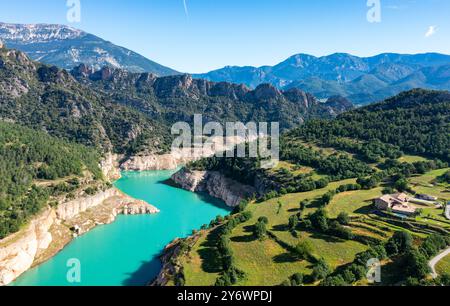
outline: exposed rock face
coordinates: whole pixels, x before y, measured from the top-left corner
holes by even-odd
[[[52,236],[50,232],[50,228],[56,220],[56,215],[55,211],[51,209],[48,209],[33,220],[27,228],[7,238],[0,242],[0,286],[9,284],[11,282],[31,267],[36,257],[42,252],[47,249],[52,241]]]
[[[82,198],[61,204],[55,208],[49,208],[31,221],[27,228],[0,241],[0,286],[9,284],[34,265],[41,263],[55,254],[74,238],[88,232],[97,226],[114,222],[118,214],[134,215],[139,214],[154,214],[160,212],[157,208],[144,202],[131,198],[113,188],[91,196]],[[54,228],[66,227],[63,237],[58,237],[64,241],[56,241]],[[48,248],[55,243],[57,249],[53,248]]]
[[[330,111],[334,111],[337,113],[341,113],[351,109],[355,107],[354,106],[350,100],[341,96],[333,96],[329,98],[325,104],[326,106],[330,108]]]
[[[56,208],[56,212],[58,219],[64,221],[69,220],[75,217],[81,213],[102,203],[107,199],[111,197],[116,196],[120,194],[118,190],[114,188],[112,188],[105,191],[100,192],[95,195],[77,199],[61,204]]]
[[[185,169],[183,169],[172,176],[172,180],[182,188],[194,192],[205,192],[214,197],[223,200],[229,207],[236,207],[245,199],[253,196],[256,192],[255,188],[245,185],[239,183],[226,177],[219,172],[209,171],[192,171]]]
[[[121,164],[120,168],[125,171],[173,170],[190,162],[198,160],[202,158],[206,158],[214,156],[218,152],[225,152],[233,149],[236,145],[257,140],[257,136],[249,137],[246,139],[236,136],[237,137],[217,137],[209,140],[214,144],[213,146],[196,149],[179,149],[167,154],[160,155],[154,154],[139,156],[133,156]]]
[[[173,170],[177,168],[181,164],[191,161],[190,159],[178,157],[171,154],[167,154],[163,155],[158,155],[138,156],[132,157],[121,165],[122,170],[129,171],[137,171],[160,170]]]
[[[172,258],[176,258],[181,252],[180,242],[183,241],[179,239],[175,239],[175,240],[165,247],[164,251],[160,258],[162,263],[162,267],[158,275],[155,280],[150,283],[151,286],[157,286],[161,287],[167,285],[170,279],[176,274],[179,267],[173,263]]]
[[[107,153],[105,157],[101,162],[100,166],[102,170],[104,177],[110,181],[114,181],[120,178],[121,176],[119,168],[119,156],[115,154],[109,153]]]
[[[139,201],[135,200],[134,201],[121,205],[117,210],[118,215],[119,214],[128,215],[140,215],[151,214],[155,214],[160,212],[157,208],[143,201]]]

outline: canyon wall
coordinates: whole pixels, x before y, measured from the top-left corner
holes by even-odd
[[[125,171],[139,171],[162,170],[172,170],[176,169],[180,166],[194,160],[193,158],[189,158],[175,155],[171,154],[166,154],[162,155],[154,155],[138,156],[134,156],[127,160],[121,165],[121,169]]]
[[[214,197],[223,200],[229,207],[237,207],[244,199],[252,197],[256,194],[255,188],[237,182],[226,177],[219,172],[211,171],[191,171],[184,168],[173,175],[172,180],[183,189],[195,192],[205,192]]]
[[[0,241],[0,286],[7,285],[33,266],[36,262],[41,263],[58,252],[54,252],[46,253],[38,259],[50,246],[53,243],[61,248],[75,237],[87,233],[98,225],[112,223],[118,214],[132,215],[139,214],[154,214],[160,212],[157,208],[142,201],[133,199],[123,194],[114,187],[91,196],[86,196],[61,204],[54,208],[48,208],[29,223],[27,227],[16,233]],[[59,226],[63,226],[67,228],[63,243],[55,241],[55,233],[52,229]]]
[[[86,196],[61,204],[56,207],[56,213],[59,220],[65,221],[69,220],[86,211],[102,203],[107,199],[116,196],[120,195],[120,191],[114,188],[112,188],[105,191],[98,192],[98,193],[92,196]]]
[[[230,136],[226,137],[213,137],[208,140],[208,144],[204,144],[203,147],[199,148],[173,149],[171,153],[163,154],[164,155],[153,154],[133,156],[129,158],[120,165],[120,169],[127,171],[139,171],[162,170],[174,170],[181,166],[185,165],[190,162],[198,160],[202,158],[206,158],[214,156],[218,152],[225,152],[233,149],[238,145],[247,142],[252,142],[258,140],[257,136],[248,136],[247,138],[238,136]]]
[[[103,174],[106,179],[110,181],[114,181],[120,179],[121,175],[120,173],[119,162],[121,156],[116,154],[111,153],[107,153],[104,158],[100,163],[100,166]]]
[[[31,267],[35,259],[38,255],[49,247],[53,239],[50,230],[51,227],[57,219],[55,211],[49,208],[38,216],[24,229],[15,234],[8,237],[0,242],[0,286],[7,285]]]

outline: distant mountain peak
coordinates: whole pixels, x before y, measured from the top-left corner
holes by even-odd
[[[274,66],[252,67],[234,67],[230,66],[203,74],[196,75],[195,77],[217,82],[224,81],[236,83],[242,83],[252,88],[257,88],[260,84],[269,83],[281,90],[286,90],[296,87],[304,91],[309,92],[321,99],[325,99],[338,95],[345,97],[357,104],[366,104],[383,100],[400,92],[418,87],[433,89],[450,89],[450,55],[435,53],[415,54],[407,54],[385,53],[370,57],[360,57],[346,53],[335,53],[330,55],[318,57],[311,55],[299,53]]]
[[[43,43],[51,41],[60,40],[75,39],[87,35],[84,31],[76,29],[70,26],[54,24],[27,24],[19,25],[21,24],[0,23],[0,32],[3,39],[12,41],[23,44],[36,43]]]
[[[148,59],[137,53],[109,42],[87,32],[64,25],[50,24],[18,24],[0,23],[0,39],[6,43],[9,48],[18,49],[26,53],[34,60],[69,70],[83,63],[93,67],[97,70],[105,66],[127,70],[131,72],[150,72],[162,76],[179,74],[178,72]]]

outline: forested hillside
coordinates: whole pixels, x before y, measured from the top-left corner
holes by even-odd
[[[283,128],[292,128],[311,118],[329,118],[351,108],[352,104],[345,100],[333,99],[330,104],[321,103],[312,96],[296,89],[282,92],[269,85],[261,85],[257,90],[251,91],[243,86],[226,83],[214,83],[193,79],[188,75],[159,78],[151,74],[130,73],[124,70],[107,68],[95,72],[83,64],[71,72],[31,61],[25,54],[19,51],[2,48],[0,52],[0,119],[13,121],[35,129],[43,130],[54,136],[118,153],[133,154],[140,152],[165,152],[171,142],[170,129],[171,125],[179,121],[192,121],[194,114],[203,114],[205,122],[214,120],[219,122],[234,121],[280,122]]]
[[[34,129],[46,131],[51,135],[90,146],[94,146],[106,151],[114,151],[120,153],[129,153],[133,151],[144,150],[157,151],[166,148],[168,130],[158,123],[139,112],[121,105],[107,97],[77,82],[67,71],[33,62],[22,52],[2,48],[0,52],[0,119],[12,121]]]
[[[377,143],[390,144],[405,152],[443,160],[450,161],[450,93],[446,92],[419,90],[412,90],[401,94],[383,102],[349,112],[341,115],[335,120],[315,120],[309,122],[300,128],[290,132],[290,136],[298,136],[308,141],[318,141],[322,144],[332,146],[336,145],[344,146],[350,150],[360,151],[368,148],[346,141],[346,138],[368,142],[375,147]],[[378,154],[388,154],[395,153],[396,149],[390,146],[385,148],[381,147]]]
[[[280,163],[273,169],[261,169],[259,158],[207,158],[188,165],[189,170],[215,170],[244,184],[252,185],[258,193],[253,197],[243,200],[230,216],[217,218],[187,239],[179,242],[180,251],[169,259],[175,269],[171,281],[176,285],[196,286],[201,285],[229,286],[234,285],[266,285],[300,286],[304,285],[343,286],[367,285],[368,261],[374,258],[380,259],[382,267],[381,285],[432,286],[449,285],[450,276],[444,273],[435,279],[429,278],[431,271],[427,262],[450,245],[450,224],[445,214],[445,204],[450,200],[448,159],[450,130],[449,125],[450,98],[447,92],[416,90],[399,95],[382,103],[345,113],[334,120],[314,120],[284,134],[281,139]],[[376,199],[395,196],[404,193],[408,199],[402,206],[410,209],[411,213],[403,213],[394,206],[385,209],[376,205]]]
[[[78,186],[79,182],[75,177],[91,176],[93,180],[102,180],[102,174],[99,168],[100,153],[95,150],[51,137],[43,132],[38,132],[10,123],[0,122],[0,239],[19,230],[20,226],[47,204],[51,196],[56,194],[58,188],[39,186],[36,181],[53,181],[64,178],[71,177],[70,185],[62,186],[67,189]]]
[[[222,82],[217,83],[194,79],[189,75],[182,75],[158,78],[154,75],[146,73],[142,74],[132,73],[123,70],[106,67],[97,72],[85,65],[81,65],[72,70],[72,75],[82,83],[103,93],[119,103],[135,109],[147,115],[151,118],[158,118],[164,123],[170,125],[178,121],[191,122],[195,114],[202,114],[205,122],[213,121],[220,122],[280,122],[281,129],[287,129],[295,127],[307,120],[313,118],[333,118],[338,114],[353,108],[352,103],[345,99],[335,97],[328,102],[322,103],[313,96],[300,90],[296,89],[281,91],[268,84],[263,84],[252,90],[245,86]]]
[[[259,158],[224,158],[212,157],[189,164],[190,169],[219,171],[227,176],[245,184],[256,186],[261,196],[270,191],[299,192],[321,188],[329,182],[353,178],[358,178],[363,186],[376,184],[394,173],[422,173],[450,160],[450,93],[444,92],[414,90],[389,99],[382,103],[344,113],[333,120],[312,120],[282,135],[280,142],[280,161],[295,164],[297,168],[308,167],[315,171],[284,171],[270,171],[261,169]],[[416,163],[412,165],[400,165],[396,161],[407,153],[440,160],[434,163]],[[388,173],[376,172],[380,169],[390,169]],[[378,164],[378,169],[372,166]]]

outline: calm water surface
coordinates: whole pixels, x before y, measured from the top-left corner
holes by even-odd
[[[38,267],[29,271],[19,278],[13,285],[47,286],[52,285],[60,286],[77,285],[87,286],[94,285],[110,285],[114,286],[131,285],[144,285],[159,273],[160,263],[158,257],[165,246],[177,237],[186,237],[195,229],[199,229],[203,224],[207,224],[218,215],[227,215],[230,211],[222,202],[205,195],[199,195],[169,186],[163,183],[175,172],[172,171],[150,171],[141,173],[129,172],[124,172],[122,178],[114,185],[127,194],[135,198],[147,201],[160,209],[161,213],[156,215],[134,216],[121,216],[112,224],[98,227],[85,235],[76,239],[56,256]],[[81,283],[71,285],[67,280],[67,262],[72,259],[78,259],[81,264]]]

